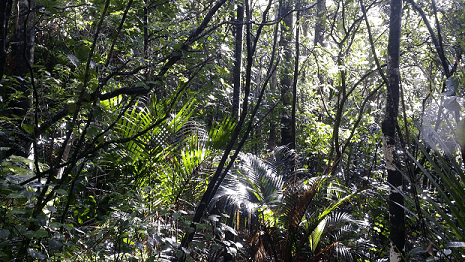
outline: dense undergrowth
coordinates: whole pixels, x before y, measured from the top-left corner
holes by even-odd
[[[404,222],[395,226],[406,229],[403,261],[463,261],[465,256],[465,191],[464,187],[465,123],[462,111],[465,107],[464,24],[464,1],[401,1],[400,82],[395,130],[388,153],[395,153],[396,170],[402,175],[400,186],[389,185],[386,159],[381,129],[387,106],[386,78],[391,1],[365,0],[351,1],[119,0],[19,1],[0,1],[0,261],[247,261],[266,262],[343,261],[389,261],[392,252],[389,195],[395,193],[403,200]]]

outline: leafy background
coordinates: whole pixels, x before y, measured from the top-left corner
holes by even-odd
[[[8,0],[1,3],[0,162],[0,260],[9,261],[388,261],[390,245],[388,195],[392,187],[388,184],[381,139],[381,123],[385,108],[386,86],[378,70],[385,70],[389,24],[389,1],[221,1],[159,0],[19,1]],[[464,1],[408,1],[403,4],[401,51],[401,102],[396,142],[404,185],[397,189],[404,198],[406,241],[404,256],[405,261],[463,260],[465,244],[465,217],[463,157],[464,140],[463,97]],[[245,8],[243,28],[240,110],[233,113],[233,70],[236,60],[237,4]],[[295,94],[295,149],[282,144],[281,128],[287,129],[283,120],[293,109],[286,97]],[[296,82],[295,92],[285,81],[286,77]],[[445,70],[440,57],[441,49],[448,64]],[[315,40],[316,28],[321,29],[320,40]]]

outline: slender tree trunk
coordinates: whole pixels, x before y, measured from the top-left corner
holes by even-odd
[[[146,60],[148,56],[149,35],[148,28],[148,13],[149,15],[148,8],[148,0],[144,0],[144,10],[143,25],[144,43],[144,52],[143,56]]]
[[[279,123],[276,118],[276,114],[274,112],[270,117],[270,127],[268,145],[268,150],[272,151],[277,145],[277,138],[278,134],[277,129],[277,122],[279,125]],[[274,70],[270,81],[270,91],[273,95],[273,97],[276,93],[278,82],[278,76],[277,71],[279,70]],[[277,2],[276,20],[280,18],[282,1]],[[275,27],[276,27],[274,38],[274,42],[278,42],[277,41],[279,25],[278,23]]]
[[[34,58],[34,41],[35,37],[34,26],[34,16],[32,12],[30,13],[29,1],[25,0],[21,0],[16,3],[17,5],[17,14],[19,17],[15,26],[15,31],[11,45],[11,51],[9,59],[9,62],[11,73],[16,76],[26,76],[27,73],[29,73],[29,69],[28,64],[32,66]]]
[[[276,142],[277,138],[276,125],[275,116],[273,113],[270,118],[270,128],[268,144],[268,150],[272,150],[276,147],[277,143]],[[276,91],[277,83],[277,73],[276,69],[273,73],[270,84],[270,90],[273,95]]]
[[[9,18],[11,10],[12,4],[12,0],[0,0],[0,81],[3,77],[4,71],[7,59],[6,44],[6,39],[7,35]],[[1,95],[3,95],[3,90],[0,94]]]
[[[300,13],[298,10],[296,13],[296,30],[295,37],[296,41],[295,42],[295,53],[294,72],[292,90],[292,104],[291,127],[291,137],[292,141],[289,147],[291,149],[296,149],[296,114],[297,92],[297,85],[299,73],[299,61],[300,53],[299,55],[300,50],[299,45],[300,38],[299,25]],[[301,8],[300,7],[300,0],[298,0],[297,5],[297,9]]]
[[[244,8],[241,2],[240,4],[237,5],[237,16],[234,35],[235,37],[235,52],[234,57],[233,80],[233,92],[232,111],[232,115],[235,120],[237,120],[240,113],[240,100],[241,78],[242,49],[242,37],[244,14]],[[226,249],[223,249],[223,260],[226,262],[232,261],[233,257],[228,253]],[[234,235],[230,232],[226,232],[225,239],[229,241],[234,241]],[[230,215],[232,216],[228,220],[228,225],[234,227],[234,215]],[[239,221],[236,222],[239,223]]]
[[[241,73],[242,51],[242,34],[244,15],[244,8],[242,4],[238,4],[237,9],[237,18],[236,22],[237,22],[235,29],[235,49],[233,75],[233,93],[232,110],[232,114],[236,119],[239,114],[239,106],[241,83],[241,78],[240,71]]]
[[[326,0],[318,0],[317,2],[317,6],[316,21],[315,28],[314,45],[321,44],[319,45],[324,46],[324,17],[326,13]]]
[[[399,101],[400,74],[399,69],[401,28],[402,0],[391,0],[391,8],[390,25],[388,45],[387,77],[388,81],[385,117],[382,124],[383,139],[385,159],[388,176],[388,182],[392,186],[389,197],[390,229],[390,240],[391,244],[390,257],[390,262],[403,261],[405,241],[405,233],[404,210],[402,207],[404,204],[403,196],[398,191],[402,190],[403,179],[399,170],[400,168],[396,151],[396,144],[395,140]]]
[[[32,104],[31,96],[32,90],[25,80],[34,59],[34,43],[35,39],[34,22],[34,13],[32,13],[33,1],[21,0],[15,3],[16,17],[14,33],[10,45],[10,51],[7,57],[8,65],[5,69],[8,73],[18,77],[19,83],[13,92],[18,92],[22,95],[10,101],[8,105],[8,117],[16,116],[17,123],[16,126],[20,126],[23,124],[30,124],[32,120],[25,119],[28,111]],[[22,134],[16,133],[18,146],[12,146],[7,155],[15,154],[27,157],[29,154],[31,141],[22,137],[23,135],[27,134],[24,130],[20,130]],[[7,99],[12,93],[5,90],[3,99]]]
[[[280,10],[280,16],[283,17],[283,24],[281,32],[281,45],[284,51],[283,62],[283,67],[280,78],[281,88],[281,95],[283,107],[281,118],[281,145],[288,145],[290,148],[295,147],[295,139],[292,134],[292,112],[289,110],[292,105],[292,95],[291,91],[292,79],[292,58],[291,47],[293,24],[293,18],[292,13],[288,14],[291,9],[291,0],[284,0]]]
[[[19,85],[14,88],[22,94],[20,97],[10,103],[8,106],[15,109],[10,110],[10,114],[18,116],[17,120],[22,122],[16,125],[20,127],[23,123],[28,124],[34,123],[32,119],[28,119],[27,114],[32,105],[32,88],[30,84],[26,82],[26,75],[31,72],[30,70],[34,60],[34,50],[35,36],[34,23],[35,17],[32,11],[34,7],[34,2],[30,0],[20,0],[15,3],[16,5],[17,18],[10,52],[8,58],[8,62],[10,73],[16,76],[20,77]],[[18,139],[22,148],[13,148],[13,154],[26,157],[31,154],[30,149],[32,144],[32,140]],[[27,249],[31,240],[29,239],[24,239],[20,248],[17,254],[17,259],[21,261],[28,254]],[[30,224],[28,229],[37,229],[37,224]],[[34,149],[38,148],[36,143]],[[36,136],[33,141],[37,141]],[[22,128],[21,132],[25,132]]]
[[[436,20],[436,25],[438,29],[438,33],[437,37],[426,15],[421,7],[413,0],[407,0],[412,6],[414,9],[418,11],[422,18],[430,34],[431,39],[435,47],[437,53],[440,59],[441,63],[445,76],[446,74],[446,79],[452,75],[449,69],[449,64],[446,57],[445,57],[441,34],[440,27],[437,17],[437,12],[436,8],[435,1],[432,2]]]

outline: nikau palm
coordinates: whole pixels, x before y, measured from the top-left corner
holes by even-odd
[[[239,161],[227,176],[221,188],[214,198],[210,206],[210,212],[227,212],[228,218],[226,223],[237,230],[238,235],[251,242],[249,251],[256,261],[315,261],[328,260],[339,257],[344,261],[352,260],[352,255],[349,248],[352,243],[347,233],[351,231],[351,226],[355,221],[347,214],[336,209],[353,195],[339,185],[334,177],[330,175],[312,177],[304,170],[291,171],[295,158],[295,152],[284,147],[278,147],[264,160],[250,154],[242,154]]]

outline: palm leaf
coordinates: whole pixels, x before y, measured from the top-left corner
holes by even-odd
[[[208,147],[214,149],[225,149],[228,142],[229,142],[234,131],[236,126],[236,122],[234,118],[225,118],[222,122],[222,123],[213,127],[209,132],[209,134]]]
[[[318,244],[320,240],[322,234],[325,229],[327,223],[327,219],[326,218],[322,220],[321,220],[317,227],[314,230],[310,235],[309,240],[310,247],[313,252],[315,251]]]
[[[465,194],[459,196],[463,190],[461,183],[447,167],[445,173],[440,167],[429,155],[421,144],[418,144],[420,148],[435,172],[444,183],[449,187],[450,198],[444,190],[442,186],[438,183],[436,178],[429,172],[408,152],[407,153],[417,166],[421,169],[424,174],[434,186],[442,200],[445,201],[446,206],[450,208],[451,212],[454,217],[463,217],[465,213],[465,206],[463,202],[463,197]],[[465,221],[458,219],[455,223],[444,211],[437,202],[428,197],[427,198],[428,202],[432,205],[435,210],[447,223],[461,241],[465,241],[465,234],[462,232],[465,227]],[[437,158],[441,162],[441,166],[448,166],[442,157],[438,156]],[[456,226],[456,222],[461,226]]]
[[[455,158],[449,156],[447,160],[437,152],[430,154],[428,150],[415,138],[418,147],[426,159],[426,164],[422,165],[414,158],[410,152],[406,151],[408,156],[418,167],[434,188],[434,192],[427,193],[418,185],[414,184],[415,188],[420,192],[424,192],[422,198],[428,205],[422,205],[430,208],[422,208],[421,211],[425,218],[425,223],[432,232],[439,237],[431,238],[432,244],[439,239],[442,241],[442,245],[446,246],[450,243],[458,241],[465,242],[465,221],[462,219],[465,215],[465,201],[463,197],[465,193],[463,181],[464,177],[463,169],[457,162]],[[453,255],[460,259],[460,249],[453,249]]]

